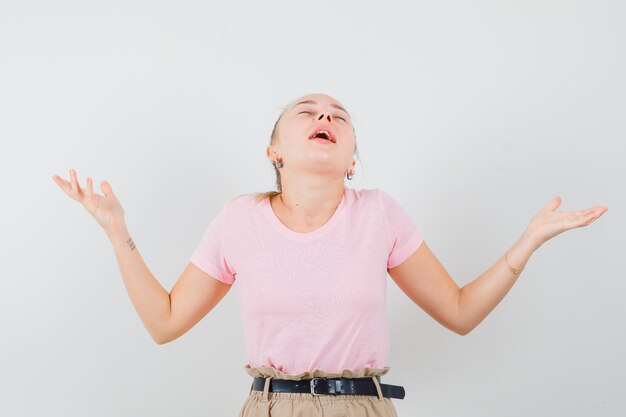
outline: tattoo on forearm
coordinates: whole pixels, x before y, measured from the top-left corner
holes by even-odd
[[[128,244],[132,251],[133,250],[134,250],[136,246],[135,245],[135,244],[132,239],[132,237],[130,237],[127,241]]]

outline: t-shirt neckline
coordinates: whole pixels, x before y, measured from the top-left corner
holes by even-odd
[[[271,223],[278,232],[287,237],[293,240],[304,241],[312,239],[328,231],[338,220],[342,214],[345,203],[347,191],[347,188],[344,184],[343,194],[341,199],[334,212],[327,222],[311,232],[298,232],[291,229],[284,225],[276,215],[270,203],[270,197],[266,197],[264,201],[264,211]]]

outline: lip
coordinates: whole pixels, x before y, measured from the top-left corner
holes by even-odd
[[[309,140],[313,139],[314,134],[320,130],[324,130],[328,132],[332,143],[336,143],[337,142],[335,133],[333,129],[328,126],[324,125],[318,125],[311,133],[308,137]]]

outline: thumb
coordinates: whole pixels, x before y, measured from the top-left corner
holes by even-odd
[[[553,211],[557,209],[560,205],[562,201],[563,200],[559,197],[561,196],[555,196],[546,207],[549,211]]]

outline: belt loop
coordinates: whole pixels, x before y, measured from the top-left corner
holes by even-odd
[[[376,376],[372,376],[372,379],[375,385],[378,394],[378,398],[381,402],[384,399],[380,385],[380,384]]]
[[[262,397],[262,401],[265,402],[269,401],[269,391],[270,381],[272,377],[271,376],[265,378],[264,388]]]

